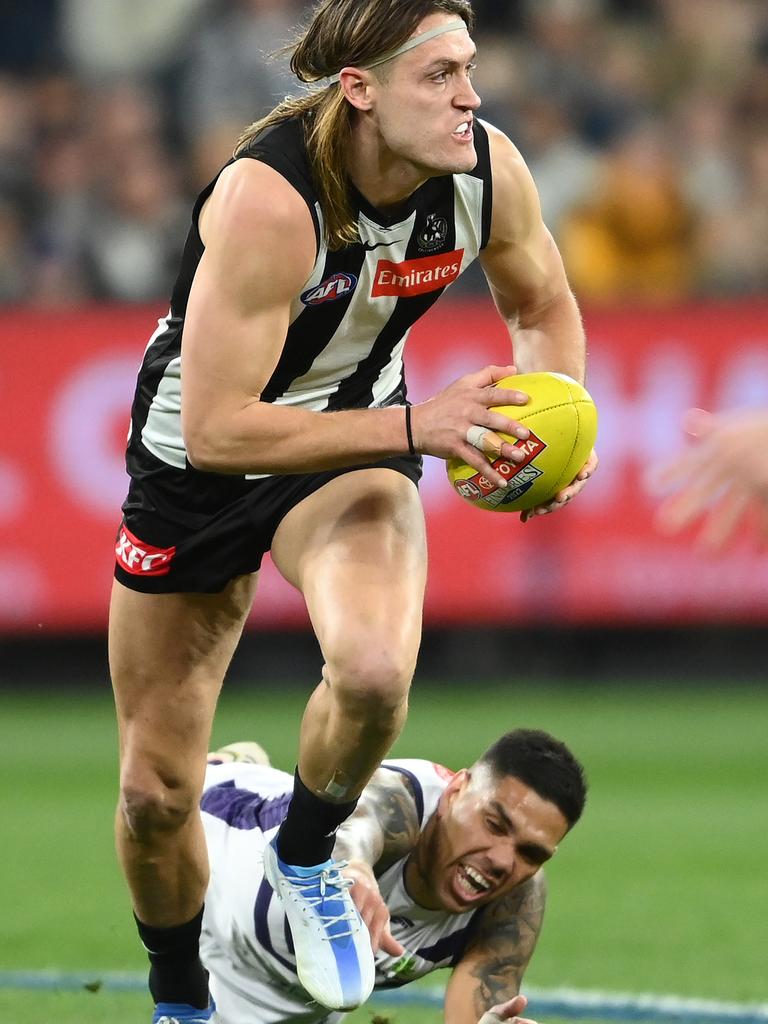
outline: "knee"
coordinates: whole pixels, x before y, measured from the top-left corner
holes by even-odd
[[[415,666],[415,653],[398,647],[393,644],[377,641],[348,645],[332,653],[327,659],[324,669],[324,678],[336,696],[348,710],[356,710],[360,713],[378,716],[396,713],[406,701]]]
[[[150,841],[153,837],[176,832],[185,826],[193,814],[197,812],[198,796],[190,786],[184,784],[182,780],[168,779],[150,770],[136,770],[129,767],[123,770],[121,778],[119,812],[131,836],[140,842]]]

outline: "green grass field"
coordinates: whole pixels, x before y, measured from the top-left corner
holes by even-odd
[[[768,822],[768,688],[578,688],[505,684],[483,689],[416,684],[408,725],[394,752],[404,756],[428,756],[455,768],[467,764],[502,732],[517,725],[547,728],[570,744],[587,766],[592,789],[586,815],[548,869],[550,904],[542,938],[526,981],[539,989],[566,986],[624,992],[652,992],[755,1002],[768,1000],[766,949]],[[112,851],[111,821],[116,779],[115,736],[110,691],[99,693],[0,695],[0,792],[2,907],[0,966],[4,970],[73,971],[96,983],[104,972],[143,970],[144,962]],[[216,721],[214,743],[257,737],[270,751],[276,764],[291,769],[304,694],[294,689],[254,689],[224,692]],[[110,991],[31,994],[0,988],[0,1020],[21,1024],[149,1021],[147,996]],[[438,1024],[438,1011],[398,1007],[391,1015],[394,1024]],[[364,1009],[349,1017],[350,1024],[368,1024],[373,1010]]]

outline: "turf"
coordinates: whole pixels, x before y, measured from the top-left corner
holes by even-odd
[[[0,1017],[16,1024],[47,1024],[54,1021],[58,1024],[141,1024],[151,1019],[151,1008],[146,998],[130,993],[99,992],[95,993],[46,993],[32,997],[8,992],[0,992]],[[375,1009],[367,1008],[359,1010],[345,1018],[346,1024],[442,1024],[441,1011],[414,1007],[399,1007],[392,1009],[378,1005]],[[566,1022],[548,1016],[546,1024],[566,1024]],[[599,1022],[581,1019],[581,1024],[599,1024]]]
[[[586,815],[549,868],[550,903],[545,929],[526,981],[538,987],[569,986],[627,992],[663,992],[728,1000],[766,1000],[764,931],[768,878],[765,868],[768,810],[764,794],[768,770],[768,689],[616,687],[591,689],[510,684],[443,688],[421,682],[415,689],[408,725],[394,752],[407,756],[429,756],[455,768],[468,763],[501,732],[518,724],[546,728],[570,743],[587,767],[592,789]],[[114,727],[110,691],[0,696],[0,818],[5,824],[0,852],[3,899],[0,962],[5,970],[71,970],[98,981],[101,972],[142,970],[143,958],[134,935],[126,896],[112,852],[111,822],[116,773]],[[267,691],[262,686],[223,695],[212,742],[258,737],[280,766],[292,767],[304,694],[298,690]],[[131,993],[99,992],[30,994],[0,990],[0,1018],[19,1024],[55,1020],[61,1024],[148,1019],[145,997]],[[438,1021],[439,1012],[396,1008],[391,1024]],[[371,1012],[363,1009],[349,1021],[370,1022]]]

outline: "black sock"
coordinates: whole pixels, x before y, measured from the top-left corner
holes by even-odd
[[[277,848],[280,859],[289,864],[301,866],[312,866],[330,859],[335,841],[335,830],[355,809],[358,800],[341,803],[324,800],[307,788],[300,778],[297,767],[295,773],[293,795],[285,818],[280,827],[277,838]]]
[[[155,1002],[180,1003],[203,1009],[209,1006],[208,975],[199,958],[199,943],[203,914],[203,909],[190,921],[176,927],[162,928],[147,925],[135,918],[141,940],[147,950],[151,966],[149,974],[149,988]]]

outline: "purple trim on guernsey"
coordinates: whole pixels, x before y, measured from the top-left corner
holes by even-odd
[[[268,881],[264,879],[260,886],[254,906],[254,926],[256,938],[260,945],[280,963],[294,974],[298,973],[295,964],[289,961],[275,951],[269,932],[268,917],[269,908],[274,892]],[[286,918],[286,936],[288,933],[288,924]]]
[[[295,957],[295,949],[290,926],[288,919],[285,916],[284,929],[284,935],[287,947],[291,955]]]
[[[397,765],[382,763],[381,767],[399,773],[404,776],[410,781],[416,806],[417,813],[420,827],[423,823],[424,809],[424,798],[421,784],[416,775],[409,770]]]
[[[450,966],[454,966],[461,957],[466,947],[472,922],[465,927],[439,939],[431,946],[420,948],[416,951],[417,955],[433,963],[438,964],[450,955]]]
[[[264,797],[251,791],[237,788],[233,779],[211,787],[203,793],[200,805],[202,810],[223,821],[231,827],[244,830],[257,828],[266,831],[280,824],[285,816],[291,797],[290,792],[274,797]]]

